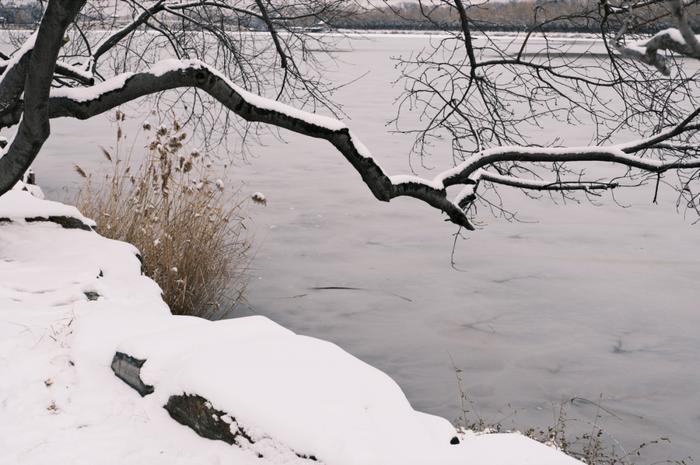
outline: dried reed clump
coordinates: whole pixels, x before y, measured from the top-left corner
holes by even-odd
[[[85,181],[79,193],[77,204],[80,210],[97,221],[100,234],[110,238],[132,243],[141,251],[145,274],[161,285],[164,299],[174,314],[192,315],[210,319],[220,318],[242,300],[246,284],[249,244],[246,238],[241,196],[226,189],[222,179],[210,179],[211,166],[199,152],[186,150],[185,143],[187,136],[176,120],[168,127],[162,126],[154,130],[145,122],[143,129],[151,136],[145,156],[137,161],[131,152],[123,160],[119,152],[124,139],[121,123],[125,120],[124,113],[117,111],[117,147],[114,153],[102,148],[103,154],[111,165],[111,172],[103,177],[93,177],[76,165],[75,170]]]

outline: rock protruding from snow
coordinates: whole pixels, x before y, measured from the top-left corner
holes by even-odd
[[[256,443],[266,438],[272,438],[300,455],[317,457],[320,462],[342,465],[398,464],[425,463],[437,455],[446,460],[453,454],[450,441],[455,435],[455,429],[445,420],[434,417],[425,422],[426,415],[415,412],[396,383],[385,374],[350,355],[335,345],[318,339],[297,335],[264,317],[250,317],[212,323],[187,324],[173,316],[171,325],[161,325],[158,332],[123,341],[118,350],[136,358],[146,360],[141,370],[141,379],[155,388],[154,401],[165,405],[171,396],[183,393],[197,394],[237,419]]]
[[[140,377],[140,370],[146,360],[137,359],[121,352],[117,352],[112,361],[111,367],[116,376],[138,392],[142,397],[154,392],[153,386],[148,385],[143,382]]]
[[[207,439],[220,440],[232,445],[238,445],[238,438],[241,437],[250,444],[253,442],[242,427],[236,424],[236,420],[225,412],[217,410],[209,401],[198,395],[183,394],[171,396],[164,407],[171,417],[179,423],[191,428],[199,435]]]
[[[298,335],[262,316],[215,322],[175,317],[159,323],[157,332],[144,332],[119,344],[118,350],[137,360],[146,360],[140,370],[142,383],[154,386],[154,393],[143,400],[163,405],[171,404],[174,396],[195,396],[208,402],[210,407],[236,418],[236,427],[244,431],[249,441],[236,444],[267,457],[268,451],[259,446],[272,440],[276,445],[275,454],[286,449],[300,457],[313,457],[323,463],[338,465],[400,465],[439,463],[443,465],[467,463],[472,456],[468,450],[481,440],[479,436],[467,438],[460,444],[454,444],[455,430],[447,420],[413,410],[402,391],[391,378],[326,341]],[[527,439],[525,449],[502,463],[573,464],[577,462],[541,444]],[[488,455],[506,454],[507,442],[497,440],[489,444],[499,444]],[[197,416],[184,422],[199,432]],[[192,415],[206,415],[206,410],[190,411]],[[492,463],[480,454],[478,463]],[[209,425],[215,433],[221,424]]]

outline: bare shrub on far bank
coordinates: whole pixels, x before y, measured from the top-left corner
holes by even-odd
[[[250,244],[246,237],[241,196],[235,191],[229,192],[221,179],[212,179],[206,155],[187,150],[184,144],[187,136],[176,120],[168,127],[153,128],[146,122],[142,128],[151,135],[145,156],[132,158],[133,152],[121,158],[119,147],[125,143],[121,124],[125,118],[124,113],[117,111],[117,147],[115,151],[101,150],[113,169],[105,176],[92,176],[76,165],[76,172],[86,180],[78,195],[77,204],[82,213],[97,220],[99,233],[106,237],[131,243],[140,250],[143,258],[144,273],[158,283],[162,290],[164,299],[174,314],[190,315],[211,319],[220,318],[242,300],[246,285],[246,274]]]

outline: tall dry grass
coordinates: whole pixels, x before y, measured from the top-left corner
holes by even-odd
[[[187,135],[177,122],[155,129],[145,122],[142,128],[150,138],[143,157],[132,150],[122,154],[125,144],[122,127],[126,115],[118,110],[116,117],[118,126],[116,148],[112,151],[103,148],[102,153],[111,166],[106,176],[96,176],[75,165],[76,172],[85,180],[76,201],[80,211],[97,221],[99,233],[110,238],[132,243],[141,251],[145,274],[161,285],[164,299],[174,314],[192,315],[210,319],[220,318],[244,298],[250,244],[246,236],[241,196],[235,191],[229,191],[221,179],[215,179],[206,156],[185,147]]]

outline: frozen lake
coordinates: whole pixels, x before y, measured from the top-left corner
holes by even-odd
[[[256,157],[231,169],[230,176],[245,181],[244,192],[262,191],[268,198],[268,207],[251,206],[256,251],[245,313],[263,314],[298,332],[327,339],[392,375],[416,408],[455,420],[461,413],[454,367],[463,370],[464,387],[471,400],[469,418],[502,423],[510,429],[552,425],[560,402],[579,399],[567,405],[568,417],[579,421],[570,426],[590,430],[586,422],[598,421],[628,451],[645,441],[669,436],[671,445],[650,454],[648,459],[700,456],[700,305],[698,228],[674,211],[675,196],[666,192],[659,205],[652,205],[653,186],[622,194],[621,200],[631,208],[621,208],[605,197],[601,205],[557,205],[547,200],[535,201],[508,194],[510,205],[532,223],[510,223],[484,216],[487,226],[456,245],[457,271],[449,263],[455,227],[442,221],[440,214],[416,201],[401,198],[385,205],[376,201],[351,167],[329,145],[286,134],[287,143],[269,140],[267,146],[255,148]],[[350,118],[349,124],[390,173],[407,173],[411,138],[390,134],[384,123],[395,114],[392,105],[401,90],[390,86],[396,75],[390,58],[424,45],[427,38],[412,36],[377,36],[369,40],[352,40],[353,53],[341,53],[332,77],[340,81],[368,74],[335,95]],[[52,125],[52,138],[36,164],[39,180],[53,198],[68,198],[78,181],[72,170],[76,161],[90,170],[103,162],[97,146],[112,144],[115,129],[105,117],[86,122],[59,121]],[[553,128],[568,144],[584,144],[590,139],[586,128],[561,126]],[[451,159],[448,155],[430,160],[436,167],[448,167]],[[313,290],[320,287],[356,289]]]

